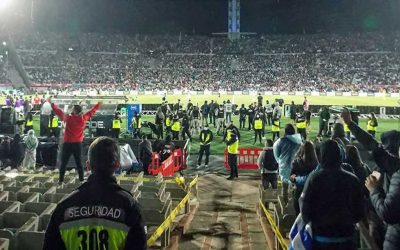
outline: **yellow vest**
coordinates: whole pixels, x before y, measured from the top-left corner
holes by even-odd
[[[272,122],[272,130],[271,128],[272,132],[280,132],[280,122],[278,121],[274,121],[276,122]]]
[[[120,129],[121,127],[121,123],[120,119],[113,119],[112,124],[112,128],[115,129]]]
[[[367,131],[376,131],[377,130],[377,126],[372,126],[373,121],[371,120],[369,120],[367,124]]]
[[[201,137],[201,144],[204,145],[206,141],[208,145],[210,142],[209,141],[211,133],[210,135],[210,133],[205,136],[204,132]]]
[[[306,128],[306,121],[301,121],[303,122],[298,122],[297,121],[296,126],[298,129],[302,129]]]
[[[58,119],[55,115],[49,122],[49,126],[47,127],[52,128],[57,128],[58,126]]]
[[[258,130],[261,129],[262,129],[262,120],[260,119],[256,119],[254,122],[254,129]]]
[[[181,127],[181,125],[179,121],[174,121],[176,122],[173,122],[171,129],[172,131],[179,132]]]
[[[33,120],[27,120],[26,122],[26,126],[33,126]]]
[[[228,153],[231,154],[238,154],[239,145],[239,141],[237,139],[237,141],[230,145],[228,145]]]
[[[171,120],[168,116],[165,121],[166,126],[169,127],[171,126]]]
[[[135,128],[140,129],[142,126],[141,118],[140,117],[137,121],[136,118],[133,118],[132,123],[132,127]]]
[[[344,124],[344,130],[347,134],[348,132],[349,134],[350,130],[347,124]]]
[[[226,133],[227,133],[226,138],[226,139],[228,142],[231,138],[231,134],[232,130],[230,129],[228,129]]]

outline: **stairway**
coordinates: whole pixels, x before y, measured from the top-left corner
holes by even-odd
[[[200,177],[199,184],[199,208],[192,221],[189,228],[181,238],[179,244],[179,249],[199,249],[203,250],[216,249],[268,249],[266,239],[256,213],[256,205],[258,201],[258,195],[259,173],[256,171],[245,173],[240,173],[239,179],[232,181],[226,180],[226,176],[215,174],[208,174]]]

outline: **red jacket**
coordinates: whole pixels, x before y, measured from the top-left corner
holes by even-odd
[[[84,137],[83,133],[85,128],[86,123],[95,113],[99,108],[100,106],[101,105],[97,104],[89,111],[83,115],[79,115],[65,114],[61,109],[60,110],[56,104],[52,103],[51,105],[54,111],[59,118],[64,121],[66,125],[65,124],[64,142],[71,143],[78,143],[82,142]]]

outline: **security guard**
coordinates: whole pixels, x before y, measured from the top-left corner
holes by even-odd
[[[303,140],[306,140],[307,138],[307,123],[306,119],[304,115],[304,113],[298,113],[296,116],[296,125],[297,131],[301,136]]]
[[[276,118],[273,118],[272,121],[271,129],[273,138],[272,140],[275,141],[275,139],[279,139],[280,137],[280,120]]]
[[[171,127],[172,133],[172,140],[179,140],[179,135],[181,128],[181,124],[178,117],[176,115],[173,119]]]
[[[234,178],[238,178],[238,169],[237,162],[238,162],[237,158],[239,151],[239,139],[233,129],[229,134],[230,139],[227,140],[226,145],[227,143],[228,159],[228,164],[230,168],[230,176],[226,179],[230,180],[233,180]]]
[[[209,167],[208,166],[210,151],[210,145],[213,140],[213,134],[211,130],[209,130],[209,128],[207,124],[206,124],[200,133],[199,140],[200,138],[200,148],[198,160],[197,168],[200,168],[202,160],[203,155],[205,152],[205,168]]]
[[[173,117],[172,114],[169,113],[166,117],[165,121],[166,131],[166,135],[170,134],[171,133],[171,129]]]
[[[375,113],[371,112],[369,118],[368,116],[367,129],[368,133],[370,133],[374,138],[377,130],[378,124],[378,123]]]
[[[351,138],[351,132],[347,124],[344,123],[343,127],[344,127],[345,136],[350,142]]]
[[[238,138],[239,141],[240,139],[240,133],[238,129],[233,123],[233,121],[231,121],[229,125],[226,129],[224,134],[223,139],[222,141],[224,142],[229,141],[231,137],[231,133],[233,132]]]
[[[92,172],[87,181],[79,187],[66,198],[58,204],[52,215],[45,234],[43,250],[66,249],[66,250],[87,249],[107,249],[111,250],[128,249],[146,249],[146,229],[141,212],[137,203],[130,193],[121,188],[113,175],[115,170],[119,168],[120,164],[120,156],[118,144],[115,140],[105,137],[99,137],[90,145],[87,164],[91,168]]]
[[[261,141],[263,125],[263,120],[258,113],[255,118],[253,126],[254,128],[255,133],[254,138],[254,144],[255,144],[257,140],[257,135],[259,138],[260,145],[262,143]]]
[[[121,127],[122,120],[120,116],[119,112],[116,112],[113,118],[112,123],[112,137],[115,138],[119,138],[120,131]]]
[[[141,115],[136,112],[135,112],[132,120],[133,136],[134,139],[139,139],[141,136],[141,130],[142,124]]]
[[[28,132],[28,131],[33,129],[33,117],[32,113],[28,113],[27,117],[26,117],[24,129],[24,134],[27,134]]]
[[[49,130],[49,137],[55,136],[53,137],[58,137],[58,117],[52,111],[52,115],[51,113],[48,126]]]

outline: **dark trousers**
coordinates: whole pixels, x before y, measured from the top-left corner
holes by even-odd
[[[249,115],[248,124],[248,130],[251,130],[253,126],[253,122],[252,124],[254,117],[250,116]]]
[[[228,112],[224,115],[226,116],[225,119],[227,123],[230,123],[232,120],[232,113],[230,112]]]
[[[254,132],[255,130],[254,144],[255,144],[257,140],[257,135],[259,138],[259,142],[262,143],[261,139],[262,135],[262,129],[255,129]]]
[[[279,139],[280,137],[280,132],[272,132],[273,139],[271,140],[275,141],[275,139]]]
[[[143,168],[144,175],[149,175],[149,171],[148,170],[149,166],[151,163],[151,158],[146,158],[141,160],[142,164],[142,168]]]
[[[320,122],[318,135],[327,135],[328,124],[327,120],[326,122],[322,121],[323,122]]]
[[[172,140],[179,140],[179,131],[172,131]]]
[[[237,158],[237,154],[232,154],[228,153],[228,164],[230,168],[230,176],[231,178],[238,177],[238,173]]]
[[[369,131],[367,132],[373,136],[373,138],[375,138],[376,131],[367,130]]]
[[[182,129],[182,136],[183,140],[186,140],[186,134],[190,140],[191,142],[192,140],[192,139],[189,128],[187,127],[186,129],[186,127]]]
[[[27,134],[29,130],[32,130],[33,128],[33,126],[25,126],[24,130],[24,134]]]
[[[59,129],[58,127],[56,128],[47,128],[49,129],[48,133],[49,132],[48,136],[50,137],[54,136],[54,137],[58,138],[59,134]]]
[[[73,155],[76,164],[76,168],[78,172],[80,182],[84,180],[83,168],[81,156],[82,147],[82,143],[64,143],[63,146],[62,150],[61,163],[59,174],[59,182],[63,182],[67,163],[68,163],[70,156]]]
[[[267,113],[267,121],[268,125],[271,125],[272,123],[272,119],[273,113]]]
[[[277,173],[263,173],[261,176],[263,188],[264,190],[268,189],[271,184],[272,189],[277,189]]]
[[[158,139],[162,139],[164,138],[163,133],[164,133],[163,129],[163,125],[162,124],[158,124],[157,127],[158,133],[157,137]]]
[[[205,126],[203,125],[208,124],[208,114],[203,114],[202,119],[202,126]]]
[[[212,109],[212,111],[210,111],[209,116],[209,122],[210,124],[214,124],[215,120],[215,113]]]
[[[49,130],[48,128],[50,116],[48,115],[40,115],[40,136],[47,136],[48,134],[48,130]]]
[[[246,118],[244,117],[240,117],[239,121],[240,123],[240,127],[238,128],[242,129],[243,128],[244,130],[245,126]]]
[[[297,128],[297,132],[300,134],[304,141],[305,140],[307,139],[307,135],[306,128]]]
[[[303,186],[296,186],[296,188],[293,195],[293,203],[294,209],[296,213],[297,216],[300,212],[299,199],[303,190]]]
[[[121,130],[117,128],[113,128],[111,132],[112,132],[112,138],[119,138],[120,131]]]
[[[133,128],[133,138],[136,139],[140,138],[141,136],[141,128]]]
[[[201,165],[203,154],[205,154],[205,165],[208,165],[209,161],[210,149],[210,144],[206,145],[200,145],[199,155],[198,160],[198,165]]]

